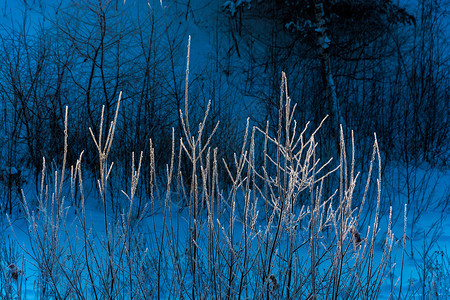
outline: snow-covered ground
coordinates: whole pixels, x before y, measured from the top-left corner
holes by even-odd
[[[450,237],[448,230],[450,221],[447,217],[448,211],[450,173],[433,170],[424,171],[419,169],[416,173],[415,181],[427,181],[427,186],[416,187],[417,196],[412,199],[408,209],[404,259],[402,254],[404,230],[403,217],[403,207],[408,201],[403,183],[396,183],[402,190],[390,191],[388,187],[383,188],[383,202],[395,197],[393,205],[393,248],[389,267],[393,269],[386,273],[380,293],[377,298],[382,299],[397,298],[401,286],[403,297],[420,297],[425,294],[427,298],[437,294],[439,299],[449,297],[450,277],[449,255]],[[17,267],[25,272],[19,276],[19,282],[22,286],[22,299],[37,299],[42,291],[40,287],[43,283],[32,257],[38,256],[38,240],[30,241],[31,225],[24,216],[12,219],[12,229],[3,219],[2,230],[3,240],[7,243],[16,241],[21,247],[15,246],[18,256]],[[165,213],[158,199],[153,212],[147,214],[140,224],[138,232],[148,236],[148,242],[158,240],[166,230],[167,248],[175,239],[175,233],[181,250],[187,251],[189,237],[192,217],[187,207],[181,210],[176,204],[176,195],[169,206],[171,211]],[[98,244],[97,253],[98,258],[106,258],[104,216],[97,192],[93,189],[86,197],[86,223],[93,241]],[[81,249],[85,246],[79,218],[69,200],[65,200],[64,218],[68,228],[60,227],[57,236],[59,240],[58,249],[68,251],[70,247],[66,244],[69,240],[77,245],[70,245],[75,249]],[[375,262],[381,261],[385,245],[388,223],[388,214],[382,215],[374,251]],[[177,273],[172,259],[168,258],[165,263],[166,280]],[[235,224],[236,245],[240,243],[243,226],[238,220]],[[309,246],[303,245],[296,253],[299,259],[309,257]],[[108,212],[108,221],[112,227],[120,219],[119,214]],[[149,256],[157,257],[155,245],[146,244]],[[244,209],[241,204],[236,204],[237,220],[242,217]],[[198,228],[204,235],[207,231],[208,223],[201,221]],[[203,251],[207,250],[208,240],[203,239],[198,242]],[[28,200],[37,198],[30,188],[25,196]],[[256,225],[262,232],[266,223],[261,218]],[[287,236],[283,236],[278,252],[283,250],[283,243],[288,243]],[[222,220],[225,234],[228,230],[227,216]],[[75,262],[67,258],[65,261],[70,269]],[[373,211],[367,208],[362,212],[373,217]],[[361,236],[365,237],[368,229],[361,228]],[[224,206],[222,214],[226,216],[230,209]],[[167,291],[162,291],[162,298],[170,297]],[[423,201],[427,207],[418,206],[416,201]],[[273,273],[278,275],[282,271],[274,267]],[[396,285],[395,295],[390,295],[393,285]],[[243,199],[242,195],[237,198],[236,203],[242,203]],[[393,178],[384,178],[384,181],[394,182]],[[345,293],[339,296],[343,299],[347,298]],[[116,234],[122,226],[118,223]],[[121,200],[126,203],[125,195]],[[171,252],[165,249],[167,256]],[[299,233],[300,240],[304,233]],[[64,255],[69,256],[74,254],[66,253]],[[182,257],[188,257],[185,252]],[[31,256],[23,253],[30,252]],[[393,173],[400,170],[394,169]],[[86,182],[86,188],[90,185]],[[57,263],[61,263],[60,257]]]
[[[382,179],[381,218],[374,257],[380,261],[384,248],[383,241],[387,234],[389,210],[392,206],[392,227],[394,235],[392,263],[393,267],[384,281],[379,299],[410,297],[429,299],[445,299],[450,297],[450,256],[448,252],[450,245],[450,220],[447,216],[450,208],[450,172],[421,166],[405,168],[399,164],[387,168]],[[19,245],[14,248],[3,248],[3,252],[17,257],[17,268],[24,272],[19,274],[17,282],[11,279],[11,272],[5,264],[10,257],[3,256],[1,264],[14,291],[18,294],[17,287],[21,285],[21,299],[38,299],[44,284],[33,259],[33,250],[39,250],[30,237],[30,220],[24,210],[19,216],[12,216],[11,227],[4,216],[1,220],[2,233],[6,247],[10,241]],[[180,198],[180,191],[174,191],[174,195],[167,207],[169,211],[164,211],[165,187],[159,186],[160,191],[159,198],[154,198],[155,206],[149,209],[136,230],[149,237],[148,241],[159,242],[164,231],[168,240],[164,245],[169,247],[176,241],[185,252],[180,254],[186,261],[190,250],[184,245],[192,245],[189,241],[193,220],[188,207],[182,209],[176,206],[176,200]],[[147,5],[160,5],[159,10],[169,10],[173,6],[178,5],[178,9],[187,11],[187,16],[179,19],[188,34],[192,36],[192,41],[190,62],[192,74],[204,74],[214,54],[217,37],[214,32],[208,30],[214,20],[205,20],[201,14],[219,9],[220,5],[209,5],[202,1],[192,1],[190,7],[174,2],[164,0],[151,2]],[[89,235],[98,244],[97,253],[91,253],[89,257],[105,259],[103,263],[107,265],[105,239],[106,229],[103,209],[95,181],[87,179],[84,183],[86,209],[85,220]],[[76,213],[70,199],[70,185],[67,177],[63,187],[63,194],[67,196],[63,212],[67,228],[59,228],[54,232],[60,239],[59,249],[69,249],[68,241],[74,243],[73,249],[82,249],[86,246],[80,222],[80,212]],[[1,25],[12,22],[19,24],[23,17],[24,11],[18,1],[5,1],[2,11]],[[163,263],[165,275],[164,280],[177,275],[175,254],[169,249],[164,249],[166,257]],[[36,187],[30,181],[24,188],[24,196],[38,215]],[[107,212],[107,220],[115,230],[120,230],[126,222],[126,214],[123,223],[121,212],[112,212],[110,207]],[[144,244],[143,249],[149,249],[150,262],[157,264],[159,245]],[[309,246],[303,246],[296,253],[299,262],[306,262],[300,257],[309,257]],[[44,4],[50,6],[51,1],[28,1],[33,8],[47,9]],[[225,89],[233,89],[233,80],[241,80],[238,76],[228,81],[215,80]],[[363,213],[368,215],[371,221],[374,213],[373,204],[366,204]],[[125,195],[119,192],[115,197],[123,204],[122,208],[126,208],[128,201]],[[68,269],[76,265],[76,259],[65,253]],[[239,215],[244,213],[243,198],[241,194],[236,209]],[[403,209],[407,203],[406,239],[404,239]],[[227,221],[223,230],[218,226],[218,235],[228,232],[231,221]],[[250,112],[243,112],[242,117],[255,111],[255,106],[251,103],[247,103],[246,107]],[[255,227],[264,232],[264,224],[260,217]],[[208,222],[198,223],[203,233],[207,232]],[[243,230],[243,225],[237,222],[235,230],[238,236]],[[203,250],[208,252],[208,239],[203,235]],[[223,215],[232,212],[231,207],[223,206]],[[362,228],[361,236],[369,235],[366,228]],[[166,298],[170,296],[163,290],[160,298]],[[133,1],[126,0],[125,5],[133,5]],[[405,252],[402,258],[403,241],[405,241]],[[274,273],[281,273],[284,271],[274,268]],[[286,239],[281,248],[288,248]],[[394,296],[389,294],[395,284]],[[260,255],[259,249],[255,249],[254,255]],[[238,245],[241,239],[237,238],[234,243]],[[348,295],[343,293],[338,296],[344,298]],[[254,291],[248,291],[251,298]],[[56,6],[61,1],[53,1]],[[49,190],[49,200],[53,199]],[[16,253],[11,253],[10,249],[15,249]],[[318,277],[323,270],[318,269]],[[143,200],[151,205],[148,199]],[[30,251],[31,256],[24,252]],[[101,263],[97,270],[102,269]],[[226,244],[226,238],[221,241]],[[83,262],[83,256],[78,259]],[[50,238],[48,245],[52,245]],[[185,275],[190,280],[194,280]]]

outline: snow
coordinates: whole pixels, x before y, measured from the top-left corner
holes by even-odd
[[[450,227],[450,220],[446,217],[449,207],[444,211],[436,203],[448,203],[450,173],[427,168],[417,168],[411,180],[420,183],[420,194],[416,193],[412,203],[405,191],[403,177],[407,171],[400,166],[394,166],[393,172],[386,172],[394,176],[383,178],[386,183],[383,188],[383,201],[390,199],[388,204],[393,205],[393,216],[398,215],[394,220],[392,225],[394,240],[393,250],[394,256],[392,261],[397,263],[384,283],[378,299],[387,299],[392,286],[401,275],[400,270],[400,257],[402,248],[403,226],[403,210],[404,204],[410,202],[408,209],[406,251],[405,261],[403,267],[403,293],[411,282],[416,290],[426,283],[431,291],[436,291],[441,295],[449,295],[450,271],[448,260],[448,248],[450,244],[450,233],[444,229]],[[175,202],[170,205],[170,210],[168,214],[164,214],[164,209],[157,204],[154,209],[143,222],[141,226],[142,230],[151,236],[160,234],[164,232],[163,224],[167,224],[173,228],[178,228],[177,239],[183,243],[189,239],[189,212],[187,208],[180,211]],[[105,226],[102,209],[98,201],[98,194],[93,190],[86,199],[86,222],[92,231],[92,237],[98,245],[104,245]],[[25,260],[20,262],[18,268],[23,271],[23,289],[28,300],[39,296],[36,287],[42,284],[38,279],[38,272],[31,259],[25,255]],[[10,227],[4,231],[11,238],[16,239],[23,249],[29,251],[33,248],[27,232],[31,229],[25,219],[19,218],[12,221],[13,233]],[[67,223],[71,225],[70,236],[60,235],[62,242],[71,240],[77,244],[76,248],[82,249],[84,244],[80,230],[79,218],[68,200],[65,211]],[[386,233],[387,223],[387,215],[382,212],[379,240],[375,249],[375,261],[381,260]],[[242,218],[244,210],[240,203],[244,202],[242,196],[238,196],[236,200],[238,218]],[[166,261],[166,272],[171,277],[176,271],[170,261]],[[297,253],[298,257],[308,257],[308,247],[301,247]],[[236,223],[234,229],[236,236],[240,236],[243,230],[241,223]],[[114,224],[117,220],[118,214],[108,213],[109,224]],[[255,224],[259,232],[264,232],[265,228],[260,218]],[[225,235],[228,230],[229,222],[222,223],[218,223]],[[32,189],[28,189],[26,199],[34,199]],[[202,232],[206,231],[207,223],[199,223]],[[283,272],[274,266],[273,273]],[[161,194],[157,203],[164,199],[165,195]],[[360,231],[363,237],[367,236],[367,231]],[[430,206],[422,211],[421,204]],[[163,297],[171,297],[164,290]],[[100,247],[99,253],[104,253],[105,249]],[[429,239],[436,233],[436,240]],[[235,239],[236,247],[241,240]],[[288,240],[284,237],[282,241],[287,244]],[[369,206],[364,213],[370,213]],[[345,297],[345,288],[341,297]],[[86,178],[85,185],[90,182]],[[227,214],[227,208],[222,214]],[[87,186],[86,190],[93,189]],[[147,249],[152,252],[152,247]],[[414,250],[414,255],[409,254]]]
[[[236,5],[234,1],[226,1],[223,5],[224,10],[228,10],[230,12],[231,16],[235,16],[236,10]]]
[[[14,167],[10,167],[9,170],[9,174],[14,175],[18,173],[18,170]]]
[[[235,1],[231,0],[228,0],[224,2],[223,7],[224,10],[229,12],[231,16],[235,16],[237,9],[242,8],[240,7],[245,7],[248,9],[252,8],[251,7],[251,0],[239,0]]]
[[[446,229],[450,228],[450,220],[446,217],[449,212],[450,172],[419,166],[413,172],[401,165],[396,165],[388,172],[389,176],[383,179],[383,203],[387,209],[391,206],[396,220],[393,224],[393,231],[397,241],[394,246],[397,257],[395,266],[383,286],[383,294],[379,299],[387,299],[392,285],[401,276],[399,261],[403,231],[403,222],[402,215],[404,204],[408,204],[406,256],[403,268],[402,288],[405,293],[410,283],[417,289],[426,285],[431,291],[448,297],[450,293],[450,268],[449,264],[450,232]],[[169,215],[163,215],[163,208],[158,206],[143,222],[142,230],[157,235],[164,231],[163,224],[167,223],[177,227],[179,240],[184,242],[189,239],[189,217],[187,208],[180,212],[178,207],[172,202]],[[192,67],[201,69],[205,66],[212,51],[211,34],[191,20],[181,21],[189,28],[189,33],[192,37]],[[86,197],[86,220],[99,244],[103,241],[105,232],[104,218],[94,183],[90,183],[86,179],[86,184],[91,186],[85,190],[94,190]],[[30,250],[29,225],[23,216],[11,220],[12,228],[2,219],[2,233],[11,239],[17,239],[18,244],[25,249]],[[38,297],[36,287],[39,283],[37,270],[29,257],[25,256],[17,266],[23,272],[25,299],[33,299]],[[19,22],[23,12],[18,1],[5,2],[4,13],[2,25]],[[223,8],[234,17],[238,8],[252,4],[250,0],[224,1]],[[71,204],[67,202],[67,223],[79,228],[79,218]],[[25,198],[31,202],[36,201],[35,187],[30,184],[24,188]],[[167,272],[172,275],[176,272],[173,260],[167,260]],[[381,223],[380,228],[383,237],[386,232],[387,214],[385,214]],[[297,252],[299,256],[308,257],[308,250],[306,246]],[[112,224],[117,220],[117,215],[109,212],[108,219]],[[324,49],[328,48],[330,41],[326,35],[321,45]],[[414,174],[408,180],[418,184],[407,186],[405,177]],[[9,167],[9,174],[17,174],[19,170],[15,167]],[[83,239],[76,239],[78,249],[84,247]],[[378,259],[383,249],[381,243],[375,252]],[[296,28],[300,25],[289,22],[285,28]],[[242,232],[242,226],[238,225],[233,229],[238,233]],[[170,10],[170,5],[166,7],[164,2],[160,0],[160,6]],[[164,201],[164,193],[161,193],[159,201]],[[235,208],[243,214],[243,206]],[[124,0],[124,4],[131,4],[131,0]],[[264,231],[260,224],[256,224],[260,231]],[[224,233],[228,224],[222,224]],[[126,199],[122,196],[121,200],[126,204]],[[201,5],[193,0],[193,5]],[[368,232],[360,232],[364,237]],[[1,266],[6,267],[3,260]],[[320,27],[315,30],[320,32]]]

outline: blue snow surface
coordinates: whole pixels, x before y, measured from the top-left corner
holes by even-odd
[[[396,284],[396,294],[400,285],[404,294],[409,287],[418,291],[425,285],[427,294],[434,293],[440,295],[439,299],[450,298],[450,256],[448,251],[450,247],[450,219],[446,217],[450,211],[449,201],[450,189],[450,172],[434,169],[424,165],[409,169],[399,164],[390,167],[382,181],[382,205],[383,217],[380,223],[380,237],[385,236],[387,228],[387,219],[389,208],[393,210],[393,233],[399,242],[395,244],[395,263],[383,286],[380,299],[389,299],[392,285]],[[213,1],[191,0],[189,8],[181,1],[118,0],[116,5],[134,7],[141,11],[150,10],[158,14],[174,15],[188,10],[188,17],[177,18],[186,37],[191,36],[191,50],[190,65],[192,74],[199,73],[211,63],[211,58],[214,54],[212,44],[215,38],[208,16],[214,11],[222,9],[223,5],[235,7],[234,1]],[[39,26],[46,24],[45,14],[51,14],[73,1],[67,0],[9,0],[0,4],[0,31],[3,35],[10,27],[19,28],[26,19],[26,30],[31,33]],[[95,229],[95,233],[98,237],[105,233],[103,214],[95,184],[87,182],[86,214],[89,226]],[[2,217],[2,232],[14,240],[24,249],[30,250],[29,225],[23,217],[11,220],[13,232],[9,223]],[[25,254],[19,268],[23,270],[25,279],[23,299],[33,299],[37,297],[35,287],[37,283],[36,269]],[[188,238],[187,222],[188,214],[187,209],[178,214],[175,205],[167,222],[174,224],[180,222],[179,239],[183,241]],[[163,222],[162,209],[158,209],[153,216],[144,219],[144,228],[159,231]],[[252,113],[258,113],[256,105],[245,95],[235,95],[247,103],[239,108],[245,125],[245,116]],[[405,203],[408,209],[406,233],[406,249],[401,273],[401,240],[404,235],[403,212]],[[24,197],[30,201],[36,198],[34,185],[28,184],[24,189]],[[77,220],[73,208],[67,205],[67,223]],[[234,82],[244,80],[237,75],[228,81],[221,84],[233,86]],[[375,251],[375,256],[381,255],[383,248],[382,239]],[[307,248],[297,253],[308,256]],[[109,215],[110,222],[114,222],[115,216]],[[83,241],[79,240],[78,248],[83,246]],[[236,231],[243,229],[237,225]],[[408,187],[408,183],[415,183]],[[401,275],[402,282],[398,281]],[[391,297],[396,299],[397,295]]]

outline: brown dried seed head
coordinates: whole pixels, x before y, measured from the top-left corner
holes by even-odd
[[[358,244],[362,242],[362,240],[360,235],[358,231],[353,227],[352,230],[352,234],[354,238],[356,243]]]
[[[24,273],[23,270],[19,270],[15,264],[11,264],[6,267],[9,269],[10,276],[15,282],[17,284],[19,276],[23,274]]]
[[[278,289],[279,286],[275,275],[273,274],[272,273],[269,277],[269,278],[271,282],[272,287],[272,291]]]

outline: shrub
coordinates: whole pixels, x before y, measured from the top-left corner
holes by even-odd
[[[157,180],[155,165],[150,163],[150,191],[147,204],[137,213],[135,195],[141,169],[142,153],[137,162],[132,152],[130,189],[122,192],[121,202],[115,204],[106,191],[114,164],[107,159],[113,141],[120,99],[117,104],[116,116],[103,137],[103,116],[98,135],[91,130],[91,134],[98,151],[99,163],[98,198],[101,208],[102,228],[94,228],[86,208],[92,205],[93,199],[85,197],[82,167],[83,152],[67,177],[65,169],[68,123],[66,113],[63,163],[59,172],[55,172],[52,185],[44,185],[45,165],[44,161],[37,207],[33,207],[24,199],[31,248],[21,248],[36,271],[38,298],[116,299],[185,298],[262,298],[266,299],[377,298],[392,267],[394,240],[389,217],[385,236],[379,236],[381,225],[379,216],[381,177],[380,155],[376,136],[363,197],[356,206],[353,201],[355,185],[359,184],[354,158],[353,141],[349,158],[341,129],[340,158],[335,164],[333,160],[323,163],[315,156],[319,146],[314,138],[320,127],[307,136],[307,127],[299,131],[287,91],[287,80],[283,73],[278,123],[273,137],[268,129],[247,126],[240,153],[235,154],[233,162],[219,161],[218,150],[209,147],[215,128],[209,136],[203,136],[209,108],[197,129],[190,128],[187,108],[182,114],[184,136],[180,141],[179,153],[175,153],[175,133],[172,134],[171,159],[166,168],[165,191],[158,196],[154,189],[162,185]],[[378,169],[376,210],[372,212],[370,226],[364,228],[360,223],[372,174]],[[230,190],[224,193],[219,187],[219,169],[223,167],[232,183]],[[340,179],[329,195],[323,187],[333,173]],[[189,165],[190,177],[189,186],[184,185],[182,166],[182,159]],[[263,164],[255,162],[256,143],[263,143]],[[111,214],[116,207],[120,207],[118,218]],[[375,255],[382,239],[381,255]],[[394,284],[388,291],[392,294],[395,288]]]

